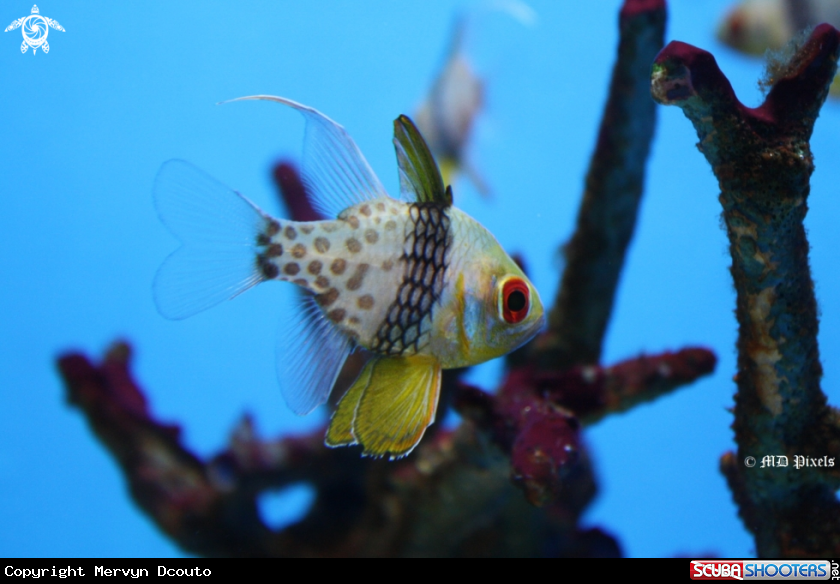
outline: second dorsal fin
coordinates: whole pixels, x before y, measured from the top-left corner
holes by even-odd
[[[394,141],[399,167],[401,190],[404,198],[409,200],[413,199],[419,202],[431,202],[446,206],[452,205],[452,195],[451,188],[445,188],[439,169],[424,139],[410,118],[401,114],[394,122]]]

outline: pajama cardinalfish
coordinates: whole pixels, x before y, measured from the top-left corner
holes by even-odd
[[[505,354],[532,338],[544,323],[544,311],[536,289],[484,226],[453,206],[451,188],[446,188],[428,147],[410,119],[403,115],[393,122],[402,201],[389,196],[349,135],[337,124],[314,109],[280,97],[256,96],[243,98],[275,101],[298,110],[306,120],[302,174],[317,209],[331,220],[299,222],[271,218],[247,199],[182,160],[164,162],[155,181],[155,202],[160,218],[183,244],[160,266],[153,289],[158,310],[167,318],[183,319],[270,279],[293,282],[306,291],[296,309],[285,312],[278,350],[278,373],[286,402],[300,416],[325,402],[348,355],[358,347],[366,349],[371,357],[338,404],[325,435],[326,446],[361,445],[365,456],[399,458],[411,452],[435,418],[441,384],[441,370],[477,364]]]

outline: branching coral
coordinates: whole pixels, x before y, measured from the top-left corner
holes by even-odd
[[[413,454],[396,462],[362,459],[355,449],[330,450],[323,445],[323,429],[308,436],[266,440],[259,438],[248,416],[236,428],[226,450],[204,461],[181,445],[178,427],[160,423],[152,416],[143,393],[130,376],[128,345],[116,343],[100,365],[79,354],[66,355],[58,362],[72,403],[81,409],[97,436],[116,458],[127,478],[133,498],[163,531],[188,552],[212,556],[619,556],[619,542],[599,528],[583,528],[578,521],[597,490],[581,426],[667,393],[713,371],[717,358],[702,347],[631,359],[609,367],[599,365],[601,346],[643,188],[645,164],[655,124],[654,106],[648,94],[649,65],[663,44],[665,15],[664,0],[626,0],[620,14],[620,42],[608,102],[589,174],[575,234],[566,249],[568,261],[546,334],[507,357],[508,369],[496,395],[460,382],[458,371],[446,372],[438,420],[450,406],[465,419],[454,432],[433,427]],[[302,521],[278,531],[271,530],[258,515],[257,498],[261,492],[300,482],[309,483],[317,493],[314,504]],[[293,219],[314,219],[305,188],[291,164],[277,166],[274,176]],[[355,373],[352,365],[346,367],[337,385],[346,386]]]
[[[643,189],[645,168],[656,122],[655,104],[650,99],[647,83],[641,83],[648,75],[652,58],[664,43],[665,0],[625,2],[621,10],[618,59],[613,71],[608,100],[599,131],[597,145],[589,166],[575,233],[564,249],[566,266],[554,305],[549,315],[549,332],[541,339],[539,357],[540,364],[553,368],[598,362],[627,248],[635,228],[637,212]]]
[[[736,316],[739,324],[737,389],[733,427],[739,452],[726,454],[720,463],[747,527],[754,533],[760,556],[833,556],[840,552],[840,507],[834,494],[840,485],[840,469],[816,467],[794,468],[795,456],[813,457],[836,456],[840,442],[837,410],[829,407],[820,386],[821,368],[817,343],[817,309],[808,260],[809,247],[803,223],[808,207],[809,179],[814,167],[808,139],[837,67],[840,33],[829,25],[820,25],[782,68],[773,72],[774,82],[762,106],[752,109],[741,104],[710,53],[680,42],[672,42],[657,56],[652,71],[652,94],[659,103],[680,106],[697,131],[700,148],[718,178],[732,261],[731,270],[737,294]],[[787,456],[791,466],[780,468],[743,465],[746,457]]]

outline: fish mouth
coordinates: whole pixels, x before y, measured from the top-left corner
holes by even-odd
[[[534,305],[539,307],[541,315],[527,328],[528,340],[530,340],[547,327],[548,322],[546,310],[536,289],[531,283],[534,299]]]
[[[544,312],[539,319],[537,319],[523,331],[520,337],[520,341],[507,352],[515,350],[532,340],[540,331],[546,327],[547,323],[547,318]]]
[[[538,334],[542,330],[547,327],[547,315],[543,312],[539,319],[535,320],[533,324],[528,328],[528,339],[532,338]]]

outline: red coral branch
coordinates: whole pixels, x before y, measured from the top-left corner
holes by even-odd
[[[834,494],[840,483],[838,469],[814,468],[795,469],[792,465],[796,455],[816,458],[837,453],[839,429],[836,412],[828,407],[819,383],[822,374],[817,341],[817,309],[808,260],[809,247],[804,226],[813,162],[808,140],[836,70],[840,44],[840,33],[829,25],[819,25],[791,58],[771,72],[775,82],[762,106],[752,109],[741,104],[710,53],[680,42],[672,42],[657,56],[652,71],[651,93],[660,103],[680,106],[698,131],[700,149],[717,175],[732,259],[731,270],[737,294],[736,316],[739,324],[737,391],[733,422],[739,454],[726,454],[721,464],[747,527],[755,534],[758,553],[763,556],[827,556],[840,554],[840,507]],[[748,457],[786,456],[792,461],[786,468],[748,467],[740,463]]]
[[[560,372],[541,372],[537,380],[539,389],[551,401],[573,411],[584,424],[592,424],[608,415],[625,411],[639,404],[652,401],[684,385],[692,383],[701,377],[712,373],[718,360],[712,351],[702,348],[687,348],[674,353],[668,352],[658,355],[637,357],[609,367],[583,366]]]
[[[547,514],[528,504],[510,483],[507,457],[475,432],[475,427],[467,423],[454,432],[441,432],[425,442],[409,457],[397,462],[363,459],[353,449],[327,449],[323,444],[323,429],[308,436],[265,441],[256,436],[251,420],[246,417],[235,430],[228,448],[205,462],[181,445],[179,428],[156,421],[129,370],[130,347],[121,342],[113,347],[99,366],[79,354],[69,354],[58,359],[70,402],[82,410],[98,438],[114,455],[128,481],[133,499],[186,552],[208,556],[270,557],[405,556],[616,555],[620,552],[614,540],[600,530],[579,529],[574,521],[581,509],[555,505],[555,513]],[[259,516],[256,502],[261,492],[304,481],[316,490],[315,502],[303,520],[278,532],[268,528]],[[580,482],[591,485],[591,475]]]
[[[690,348],[674,353],[639,357],[609,367],[581,366],[557,372],[540,371],[527,366],[510,370],[496,397],[461,384],[454,404],[459,413],[486,431],[502,449],[510,453],[513,479],[521,486],[532,503],[543,506],[562,503],[566,512],[581,513],[595,492],[594,484],[582,478],[591,476],[588,459],[580,439],[579,421],[593,423],[607,415],[627,410],[637,404],[653,400],[713,372],[717,358],[708,349]]]
[[[288,161],[280,161],[273,166],[272,175],[279,193],[289,212],[289,218],[295,221],[315,221],[325,219],[323,215],[315,209],[309,196],[303,180],[294,164]]]
[[[539,340],[539,361],[542,366],[557,369],[582,364],[593,364],[599,361],[602,345],[626,251],[635,229],[637,212],[643,190],[646,162],[654,132],[656,117],[655,105],[650,98],[648,76],[651,61],[663,45],[666,16],[665,2],[661,0],[629,0],[623,4],[619,20],[620,36],[617,61],[613,70],[608,101],[601,123],[597,143],[586,178],[583,198],[579,211],[575,233],[563,249],[566,264],[554,306],[549,314],[549,332]]]

